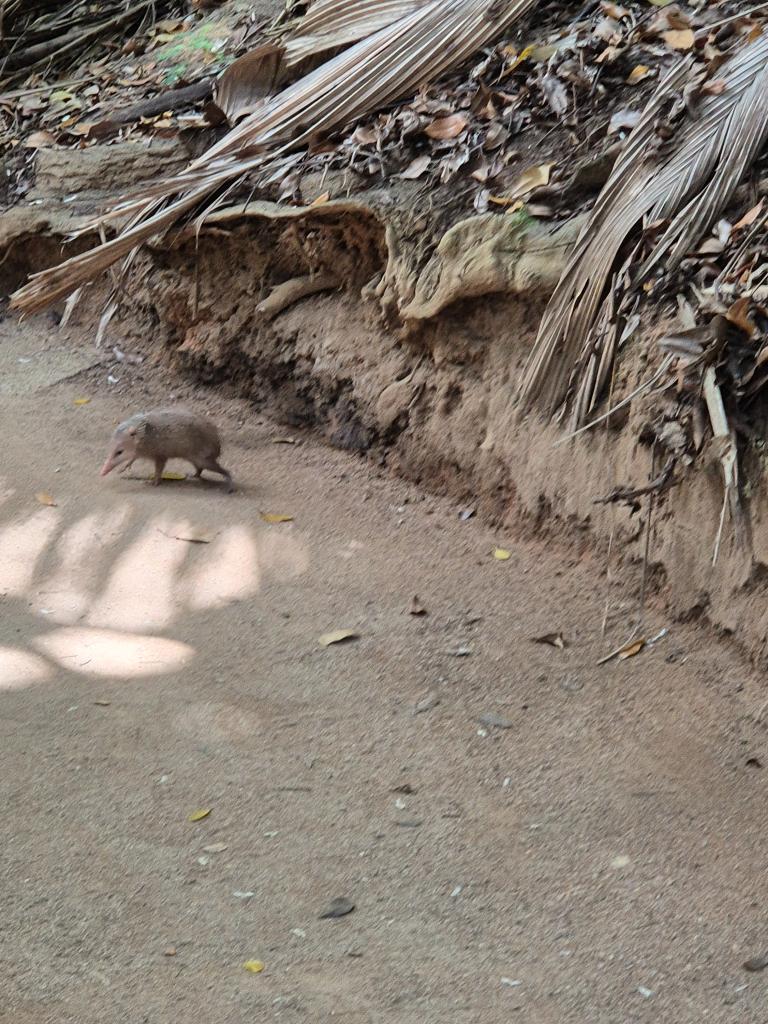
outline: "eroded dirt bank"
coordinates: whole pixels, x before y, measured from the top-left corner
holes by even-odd
[[[722,505],[722,482],[718,460],[705,451],[676,487],[654,503],[648,538],[649,499],[638,507],[594,504],[618,486],[642,486],[659,471],[669,453],[663,443],[664,403],[637,400],[611,423],[562,445],[563,431],[533,416],[521,422],[516,405],[516,387],[544,305],[577,226],[555,227],[533,238],[510,230],[499,240],[496,218],[489,218],[485,238],[469,233],[447,272],[435,261],[406,278],[402,266],[414,269],[381,214],[344,211],[343,206],[287,221],[265,216],[234,218],[201,235],[196,252],[190,242],[151,254],[118,330],[164,362],[204,382],[225,382],[286,422],[316,426],[338,447],[365,452],[395,472],[441,493],[449,493],[516,532],[558,537],[579,548],[588,543],[611,551],[628,585],[636,584],[647,549],[646,591],[665,601],[674,616],[704,616],[762,658],[766,633],[763,581],[768,535],[761,485],[764,461],[756,450],[749,466],[752,550],[734,545],[728,521],[716,567],[712,563]],[[626,394],[653,371],[629,351],[622,363],[613,394]],[[281,299],[296,281],[320,280],[324,291],[283,308]],[[487,293],[449,303],[451,290],[472,292],[472,276]],[[403,315],[418,308],[423,319]]]
[[[702,616],[737,639],[751,655],[764,658],[767,624],[764,606],[768,532],[761,486],[765,462],[758,446],[751,450],[745,470],[750,545],[736,547],[727,521],[717,565],[712,564],[722,504],[722,483],[716,454],[702,453],[677,486],[654,502],[648,536],[649,498],[634,508],[594,503],[618,486],[643,486],[665,461],[664,404],[638,399],[607,425],[556,447],[564,432],[534,416],[519,420],[515,400],[518,381],[544,307],[582,222],[541,224],[517,215],[488,214],[455,224],[418,216],[418,190],[400,208],[385,192],[295,209],[259,201],[215,212],[197,239],[189,232],[172,235],[138,260],[103,342],[108,352],[115,343],[205,383],[223,384],[286,422],[316,427],[337,447],[363,452],[392,471],[437,492],[449,494],[522,535],[556,536],[576,547],[610,548],[613,565],[631,588],[644,574],[646,595],[656,595],[676,617]],[[7,248],[3,284],[11,289],[29,273],[75,250],[63,247],[64,235],[86,222],[100,204],[99,181],[113,188],[187,156],[173,148],[156,151],[128,143],[76,155],[74,171],[81,189],[77,203],[66,203],[70,178],[52,156],[42,154],[33,206],[13,211],[4,219],[1,241]],[[629,346],[614,385],[614,396],[627,394],[653,371]],[[93,336],[105,293],[93,287],[75,315],[71,330]],[[647,323],[642,328],[655,336],[664,325]],[[674,392],[665,399],[673,413]]]

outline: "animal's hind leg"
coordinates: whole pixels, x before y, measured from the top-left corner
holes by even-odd
[[[167,460],[163,458],[155,458],[154,462],[155,464],[155,470],[154,477],[152,482],[154,486],[158,486],[161,482],[163,471]]]
[[[214,457],[208,460],[203,468],[205,468],[220,475],[226,479],[228,492],[232,492],[235,488],[232,476]]]

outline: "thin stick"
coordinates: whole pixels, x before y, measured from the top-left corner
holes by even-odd
[[[601,625],[601,637],[605,636],[611,601],[610,587],[612,582],[611,561],[615,532],[616,520],[616,506],[611,504],[610,517],[610,527],[609,542],[606,557],[606,569],[605,573],[606,585],[606,592],[603,617]],[[608,406],[610,407],[613,399],[617,369],[617,364],[615,360],[611,372],[611,378],[608,396]],[[608,433],[608,424],[606,420],[604,437],[607,446],[609,442]],[[614,480],[616,481],[618,473],[614,472]]]
[[[728,489],[726,485],[724,492],[718,529],[713,553],[712,566],[715,566],[719,553],[724,526],[726,510],[728,503]]]
[[[56,82],[47,85],[4,93],[0,94],[0,103],[21,98],[30,95],[52,91],[84,84],[93,81],[93,76],[87,78],[73,79]]]
[[[644,391],[653,386],[660,377],[664,374],[671,364],[673,357],[667,355],[655,374],[640,385],[620,402],[605,413],[573,432],[553,443],[552,447],[557,447],[606,420],[617,411],[622,408]],[[672,381],[669,387],[676,381]]]
[[[642,627],[644,615],[647,579],[650,545],[650,539],[654,508],[655,509],[656,491],[652,491],[649,500],[647,525],[644,550],[643,567],[637,626],[638,630]],[[657,443],[655,439],[652,450],[651,471],[651,480],[655,475],[656,447]]]
[[[762,3],[745,11],[743,11],[720,20],[709,24],[703,27],[709,30],[721,27],[731,22],[741,19],[768,8],[768,3]]]

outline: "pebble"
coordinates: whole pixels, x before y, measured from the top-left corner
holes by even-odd
[[[355,904],[345,896],[332,899],[327,909],[319,915],[319,919],[339,918],[347,915],[355,909]]]
[[[764,970],[768,965],[768,953],[764,953],[746,960],[743,965],[744,969],[750,972],[758,972]]]
[[[508,729],[513,727],[513,722],[494,712],[487,712],[480,715],[477,720],[483,726],[490,728],[495,728]]]
[[[440,699],[436,694],[432,693],[417,702],[414,708],[414,714],[419,714],[430,710],[440,703]]]

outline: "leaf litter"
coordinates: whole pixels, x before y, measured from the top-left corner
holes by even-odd
[[[318,639],[319,644],[324,647],[353,641],[359,639],[359,633],[353,630],[343,629],[339,629],[321,635]]]

